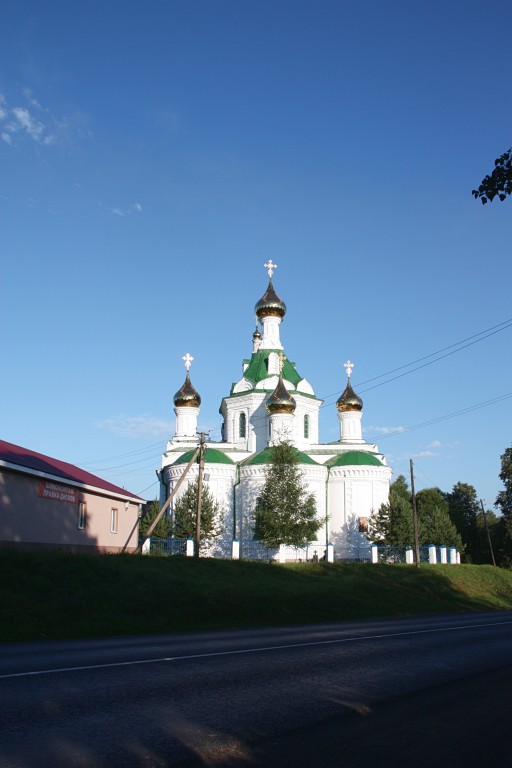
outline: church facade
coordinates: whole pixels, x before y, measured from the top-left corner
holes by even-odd
[[[327,544],[341,547],[363,538],[359,532],[370,515],[388,500],[391,470],[377,446],[364,440],[362,434],[362,401],[351,387],[350,376],[354,364],[346,362],[347,385],[335,405],[339,424],[339,439],[331,443],[319,443],[319,410],[322,404],[309,381],[300,375],[295,365],[285,356],[280,334],[280,326],[287,308],[276,292],[272,278],[276,266],[271,260],[265,265],[269,278],[268,288],[255,307],[257,326],[253,334],[251,356],[243,361],[241,377],[222,400],[220,410],[223,420],[220,442],[207,442],[204,456],[205,480],[221,511],[221,535],[212,547],[211,554],[228,554],[233,540],[248,541],[252,540],[256,505],[265,479],[272,446],[284,440],[293,445],[305,483],[315,497],[319,527],[316,541],[311,545],[325,548]],[[168,442],[159,472],[161,504],[166,500],[183,474],[198,443],[197,428],[201,399],[191,382],[190,369],[193,358],[188,353],[184,357],[186,375],[184,383],[174,396],[175,434]],[[198,465],[194,463],[175,497],[184,493],[189,483],[197,483]]]

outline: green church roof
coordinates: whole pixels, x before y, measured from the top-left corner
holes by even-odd
[[[383,466],[382,462],[376,455],[366,451],[346,451],[334,457],[325,464],[330,467],[335,467],[361,465]]]
[[[216,449],[206,448],[204,456],[204,462],[212,464],[234,464],[231,458],[223,452]],[[195,449],[191,449],[179,457],[173,464],[173,466],[183,464],[187,464],[191,459]]]
[[[247,368],[244,372],[243,377],[256,384],[274,374],[269,374],[268,369],[268,359],[271,352],[279,353],[282,350],[273,350],[265,349],[257,352],[252,355]],[[302,378],[296,371],[295,364],[285,359],[282,372],[283,378],[291,383],[295,388]]]
[[[271,463],[272,447],[268,447],[263,450],[255,454],[242,462],[242,466],[250,466]],[[319,466],[318,463],[311,458],[306,454],[293,447],[293,452],[297,458],[299,464],[305,464]]]

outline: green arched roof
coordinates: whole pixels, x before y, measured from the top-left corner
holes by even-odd
[[[212,464],[234,464],[231,458],[221,451],[211,448],[206,448],[204,456],[204,462]],[[179,457],[173,464],[174,466],[182,464],[187,464],[191,459],[195,449],[191,449]]]
[[[332,467],[350,466],[359,465],[384,466],[382,462],[376,455],[366,451],[358,451],[354,450],[344,452],[334,457],[327,462],[327,466]]]
[[[241,463],[244,466],[267,464],[271,462],[272,447],[268,447],[263,450],[250,457]],[[303,464],[319,466],[319,464],[306,454],[293,447],[293,452],[297,458],[299,464]]]

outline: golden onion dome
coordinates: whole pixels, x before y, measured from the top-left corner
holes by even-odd
[[[267,316],[277,316],[282,318],[286,313],[286,305],[280,298],[275,291],[272,283],[272,279],[270,278],[268,287],[265,293],[255,306],[255,312],[258,318],[260,319]]]
[[[189,374],[187,370],[185,382],[174,396],[173,400],[176,407],[188,406],[189,407],[199,407],[201,403],[201,400],[200,396],[191,383]]]
[[[340,412],[353,411],[361,411],[363,407],[363,400],[353,391],[349,378],[346,388],[339,398],[336,403],[337,410]]]
[[[296,406],[296,401],[288,391],[285,386],[281,375],[274,391],[268,398],[266,404],[266,409],[270,414],[283,413],[294,413]]]

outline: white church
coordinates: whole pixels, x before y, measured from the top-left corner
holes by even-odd
[[[365,442],[362,435],[362,400],[353,390],[350,380],[353,364],[346,362],[347,385],[335,405],[339,425],[339,439],[331,443],[319,443],[319,410],[322,404],[309,381],[301,376],[285,354],[280,335],[280,328],[287,307],[275,291],[272,278],[277,265],[270,260],[265,266],[270,280],[267,289],[255,306],[257,327],[253,334],[251,357],[243,361],[241,377],[222,400],[220,410],[223,420],[221,442],[207,442],[204,457],[205,481],[220,507],[222,533],[211,549],[210,554],[229,555],[234,539],[242,544],[252,541],[256,503],[264,482],[272,446],[284,440],[293,444],[307,488],[315,497],[319,527],[316,541],[310,544],[322,552],[345,546],[362,534],[357,533],[374,511],[388,500],[391,469],[376,445]],[[186,375],[184,383],[174,396],[175,434],[168,442],[158,474],[160,481],[160,502],[164,503],[183,474],[198,443],[197,429],[201,398],[191,382],[190,369],[193,358],[187,353],[184,357]],[[197,483],[198,465],[193,464],[176,497],[185,492],[188,483]]]

